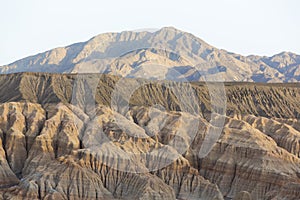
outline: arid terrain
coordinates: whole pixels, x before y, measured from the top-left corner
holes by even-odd
[[[179,199],[232,199],[237,200],[278,199],[295,200],[300,199],[300,83],[241,83],[235,82],[219,83],[213,87],[204,82],[192,82],[180,92],[185,95],[192,87],[194,98],[191,105],[184,105],[174,91],[168,88],[160,81],[147,82],[136,89],[130,97],[128,108],[119,113],[115,110],[113,98],[115,88],[121,78],[113,75],[93,74],[80,74],[17,73],[19,74],[0,75],[0,199]],[[142,79],[122,79],[124,85],[134,85],[143,81]],[[214,97],[212,93],[224,88],[224,96]]]
[[[77,43],[64,47],[57,48],[25,58],[19,60],[7,65],[0,66],[0,74],[23,72],[71,73],[102,73],[115,75],[132,78],[142,78],[162,80],[205,81],[217,81],[270,82],[296,82],[300,81],[300,55],[290,52],[282,52],[270,57],[253,55],[246,56],[216,48],[199,38],[191,34],[172,27],[166,27],[154,32],[141,31],[143,32],[126,31],[119,33],[108,33],[100,34],[85,42]]]
[[[166,27],[156,31],[126,31],[119,33],[105,33],[96,36],[87,41],[53,49],[0,67],[0,199],[10,200],[27,199],[59,200],[94,199],[153,199],[254,200],[300,200],[300,56],[290,52],[282,52],[270,57],[253,55],[245,56],[214,47],[192,34],[170,27]]]

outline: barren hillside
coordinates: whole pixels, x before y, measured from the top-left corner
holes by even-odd
[[[228,83],[223,85],[203,82],[185,83],[178,83],[182,94],[186,94],[190,88],[194,91],[190,96],[196,98],[192,101],[182,100],[176,91],[166,87],[173,84],[168,81],[147,81],[140,79],[122,79],[116,76],[96,74],[65,74],[21,73],[20,74],[0,75],[0,199],[300,199],[300,122],[299,117],[300,109],[299,100],[300,91],[298,83],[284,84]],[[125,86],[141,85],[130,96],[128,109],[117,111],[114,106],[114,94],[120,81]],[[225,96],[216,98],[211,94],[223,88]],[[221,115],[217,112],[223,109],[227,115]]]

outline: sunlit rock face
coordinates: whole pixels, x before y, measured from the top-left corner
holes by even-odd
[[[76,89],[82,96],[89,92],[78,81],[77,75],[70,75],[25,73],[21,74],[0,76],[0,85],[1,89],[0,106],[0,199],[299,199],[300,177],[299,140],[300,142],[299,99],[300,90],[297,84],[267,84],[225,83],[226,115],[221,116],[212,113],[211,98],[209,88],[203,83],[191,83],[198,105],[193,107],[196,114],[180,108],[179,98],[156,81],[146,84],[137,89],[132,95],[128,109],[119,113],[112,104],[112,98],[115,85],[120,81],[120,77],[108,75],[86,75],[97,81],[93,105],[82,106],[80,96],[73,93]],[[221,127],[217,127],[211,121],[218,118],[224,119]],[[201,154],[201,147],[211,144],[207,154]],[[221,130],[216,138],[209,137],[213,130]],[[126,79],[124,84],[134,84],[140,80]],[[207,139],[216,139],[210,144]]]
[[[259,82],[296,82],[300,80],[300,56],[296,54],[288,52],[282,52],[271,57],[250,55],[252,56],[244,56],[214,47],[197,37],[191,34],[172,27],[167,27],[154,31],[126,31],[119,33],[106,33],[98,35],[85,42],[78,43],[63,47],[57,48],[32,56],[25,58],[4,66],[0,66],[0,74],[23,72],[71,73],[102,73],[134,78],[146,78],[158,80],[168,80],[201,81],[205,80],[218,81],[236,81]]]

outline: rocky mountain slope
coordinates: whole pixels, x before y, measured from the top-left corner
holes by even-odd
[[[122,79],[116,76],[96,74],[74,75],[23,73],[21,74],[0,75],[0,199],[296,199],[300,199],[300,122],[299,118],[300,108],[299,102],[300,88],[298,83],[281,84],[235,83],[224,83],[226,105],[225,110],[226,116],[217,114],[216,110],[222,107],[219,100],[214,100],[211,94],[217,87],[212,89],[207,83],[197,82],[190,84],[196,96],[197,105],[193,106],[198,113],[194,113],[187,109],[183,110],[178,96],[161,82],[157,81],[148,82],[137,88],[130,98],[129,109],[124,112],[117,112],[112,103],[116,86],[122,80],[124,85],[133,85],[144,80],[138,79]],[[73,92],[76,91],[87,98],[90,93],[95,94],[93,99],[82,99]],[[212,144],[208,154],[201,154],[202,147]],[[214,119],[224,119],[223,124],[214,124]],[[94,92],[92,86],[95,82],[96,86]],[[219,131],[216,138],[211,137]]]
[[[54,49],[40,54],[19,60],[11,64],[0,67],[0,73],[4,74],[20,72],[37,72],[60,73],[106,73],[126,77],[156,79],[161,80],[165,79],[169,80],[200,81],[204,80],[217,81],[236,81],[259,82],[296,82],[300,80],[300,56],[289,52],[284,52],[271,57],[255,56],[244,56],[216,48],[210,45],[193,35],[176,29],[171,27],[167,27],[154,32],[133,32],[127,31],[119,33],[107,33],[96,36],[88,41]]]

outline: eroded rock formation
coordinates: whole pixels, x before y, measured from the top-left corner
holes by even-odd
[[[7,86],[7,90],[21,80],[24,84],[10,93],[4,93],[1,98],[0,114],[0,199],[300,199],[300,171],[299,144],[300,138],[298,114],[299,108],[295,98],[299,96],[299,90],[293,85],[275,85],[271,86],[255,85],[225,85],[227,96],[227,116],[211,115],[210,111],[208,90],[198,82],[193,85],[200,102],[200,112],[197,114],[180,111],[176,103],[176,98],[158,85],[150,84],[138,89],[134,95],[129,110],[121,114],[108,105],[114,84],[118,81],[117,77],[103,76],[97,88],[94,107],[82,107],[78,104],[71,104],[72,88],[75,78],[69,75],[54,75],[24,74],[15,77]],[[207,137],[213,129],[220,130],[220,135],[212,145],[207,155],[199,155],[203,146],[208,144]],[[215,128],[209,121],[215,118],[224,118],[224,126]],[[283,102],[276,102],[284,92],[286,97]],[[163,91],[169,99],[169,104],[161,95]],[[256,96],[263,101],[254,103]],[[268,106],[273,106],[273,110],[267,110]],[[166,106],[165,110],[156,104]],[[10,76],[1,78],[8,80]],[[235,102],[245,102],[240,105]],[[285,106],[290,108],[285,112]],[[37,86],[32,90],[28,89]]]

